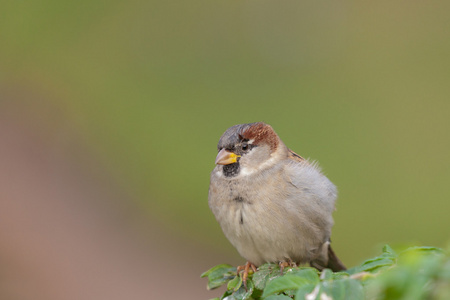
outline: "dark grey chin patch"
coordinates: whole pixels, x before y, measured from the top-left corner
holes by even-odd
[[[223,167],[223,173],[225,177],[233,177],[238,175],[240,171],[240,166],[238,162],[236,163],[225,165]]]

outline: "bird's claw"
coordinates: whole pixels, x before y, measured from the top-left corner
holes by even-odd
[[[237,274],[241,275],[242,276],[242,280],[245,290],[248,291],[247,288],[247,281],[250,269],[254,272],[253,273],[257,271],[257,267],[252,263],[247,261],[245,265],[239,266],[237,268]]]
[[[280,270],[280,274],[283,275],[283,272],[286,267],[297,267],[297,264],[291,260],[287,260],[289,261],[280,261],[279,264]]]

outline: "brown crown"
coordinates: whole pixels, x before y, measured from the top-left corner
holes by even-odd
[[[260,122],[258,122],[249,127],[244,131],[241,134],[242,137],[249,140],[254,140],[254,144],[268,144],[273,152],[277,148],[279,141],[279,139],[277,135],[270,125]]]

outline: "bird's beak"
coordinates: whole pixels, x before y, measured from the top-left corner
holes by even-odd
[[[226,165],[230,164],[235,163],[237,162],[237,158],[241,156],[240,155],[236,155],[235,153],[227,151],[228,150],[223,149],[221,150],[220,150],[216,158],[215,163],[215,164],[222,165]]]

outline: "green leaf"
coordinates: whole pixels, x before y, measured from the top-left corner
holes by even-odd
[[[254,285],[252,281],[251,280],[247,280],[247,290],[245,289],[243,285],[235,292],[232,295],[233,298],[230,299],[241,300],[245,300],[252,299],[251,296],[254,290]]]
[[[323,280],[332,280],[333,278],[333,272],[329,269],[325,269],[321,272],[320,279]]]
[[[381,273],[366,286],[368,294],[376,295],[371,298],[380,298],[380,294],[385,299],[406,299],[410,300],[433,299],[448,299],[446,288],[450,287],[448,280],[442,280],[438,277],[450,262],[449,257],[444,255],[445,253],[438,248],[430,247],[413,247],[400,253],[397,265]]]
[[[293,275],[288,274],[290,275],[285,275],[281,277],[278,277],[274,279],[269,282],[268,283],[265,288],[262,297],[264,298],[270,295],[288,290],[295,290],[299,288],[304,285],[311,283],[308,279]]]
[[[227,297],[230,297],[231,297],[232,293],[232,292],[227,290],[227,291],[224,292],[224,293],[220,299],[227,299]],[[231,298],[228,298],[229,299]]]
[[[318,296],[320,291],[321,285],[320,283],[316,284],[311,283],[303,286],[298,289],[296,294],[295,295],[295,300],[304,300],[306,299],[306,295],[310,295],[314,292],[316,295],[314,298],[310,297],[307,299],[319,299],[317,296]]]
[[[271,295],[264,299],[267,300],[291,300],[293,299],[285,295]]]
[[[242,277],[240,276],[235,276],[235,278],[234,278],[228,282],[227,289],[231,291],[236,291],[241,287],[242,283]]]
[[[383,254],[385,254],[386,255],[394,258],[398,256],[397,255],[395,251],[388,245],[385,245],[382,250]]]
[[[308,280],[309,283],[314,284],[320,282],[319,273],[319,272],[316,268],[308,267],[303,267],[299,268],[294,268],[290,270],[288,274],[298,276],[307,280]],[[292,297],[293,298],[297,293],[297,289],[294,289],[290,290],[285,290],[284,293],[285,294]]]
[[[221,277],[223,278],[220,278],[208,281],[207,288],[209,290],[211,290],[219,287],[223,285],[229,281],[230,279],[226,277]]]
[[[258,289],[255,287],[253,292],[252,294],[252,298],[255,299],[261,299],[263,291]]]
[[[344,279],[349,277],[349,274],[345,272],[336,272],[332,274],[333,280],[335,280]]]
[[[201,278],[209,276],[211,273],[216,271],[220,269],[224,269],[233,268],[231,265],[225,264],[222,264],[218,265],[201,274]]]
[[[260,267],[259,267],[258,271],[253,275],[252,279],[254,284],[255,284],[255,288],[262,290],[264,289],[268,281],[281,276],[280,270],[278,266],[279,265],[271,264],[266,264]]]
[[[377,257],[364,261],[362,265],[346,270],[345,273],[352,274],[363,272],[370,272],[374,273],[391,266],[395,264],[397,260],[398,255],[396,253],[389,245],[385,245],[382,250],[383,251],[381,255]]]
[[[315,285],[312,284],[303,286],[302,288],[298,289],[295,299],[298,300],[304,300],[305,298],[312,299],[322,299],[345,300],[364,300],[364,291],[362,286],[360,282],[356,280],[348,278],[344,278],[346,279],[334,280],[335,281],[328,280]]]
[[[384,267],[388,267],[394,265],[396,261],[394,258],[389,258],[380,256],[375,258],[367,260],[360,266],[346,271],[348,272],[346,273],[352,274],[362,272],[364,271],[369,272],[373,272],[378,271],[382,268]]]
[[[444,250],[441,248],[436,247],[422,246],[414,246],[416,247],[411,247],[407,249],[402,252],[403,253],[411,251],[415,251],[419,252],[420,251],[427,252],[431,252],[444,253]]]
[[[320,281],[317,269],[308,267],[304,267],[306,268],[294,269],[288,274],[291,275],[295,275],[306,279],[312,283],[317,283]],[[345,273],[347,276],[349,275]]]
[[[329,296],[333,300],[364,300],[364,291],[362,286],[360,282],[353,279],[347,278],[339,280],[331,281],[326,281],[322,283],[321,294],[325,294]]]
[[[227,300],[252,300],[256,299],[275,300],[288,300],[293,298],[297,300],[312,299],[316,300],[327,299],[339,300],[380,299],[419,300],[426,299],[439,300],[450,299],[450,259],[447,252],[435,247],[411,247],[397,254],[391,247],[385,244],[381,255],[367,260],[361,265],[345,271],[334,273],[326,269],[319,273],[316,269],[307,267],[295,268],[286,268],[281,276],[278,264],[266,264],[259,267],[258,271],[251,275],[247,282],[248,290],[243,287],[241,277],[236,275],[236,269],[228,265],[219,265],[204,273],[202,277],[208,277],[208,287],[213,288],[228,282],[228,289],[220,299]]]
[[[403,266],[405,265],[410,266],[416,266],[416,269],[425,267],[428,268],[433,265],[437,268],[441,267],[440,262],[445,258],[445,254],[442,250],[438,248],[428,247],[414,247],[406,250],[399,254],[398,265]]]
[[[210,290],[219,287],[235,277],[236,275],[236,268],[226,264],[222,264],[215,267],[205,272],[200,276],[203,277],[207,276],[208,280],[207,289]]]
[[[278,268],[279,270],[279,265],[274,263],[268,263],[264,264],[258,267],[258,271],[265,270],[273,270]]]

